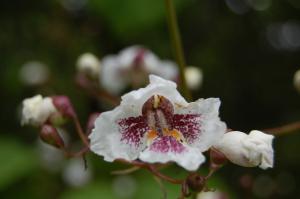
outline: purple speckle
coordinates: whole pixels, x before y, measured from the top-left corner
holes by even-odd
[[[144,117],[143,116],[140,116],[136,117],[131,117],[122,119],[118,121],[119,126],[119,130],[122,135],[121,137],[121,141],[123,141],[128,144],[132,145],[136,147],[139,147],[141,143],[142,139],[144,135],[149,129]]]
[[[173,128],[181,132],[185,139],[186,139],[187,143],[191,144],[198,138],[201,133],[200,116],[199,114],[175,114],[173,117]]]
[[[169,136],[163,136],[154,140],[154,141],[150,146],[150,150],[159,153],[169,153],[167,152],[177,153],[179,154],[185,151],[185,147],[178,141],[173,137]]]

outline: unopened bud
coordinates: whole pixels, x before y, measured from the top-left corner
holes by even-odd
[[[294,75],[294,85],[298,92],[300,92],[300,69],[297,71],[296,72]]]
[[[190,66],[188,67],[186,67],[184,75],[185,75],[186,80],[188,88],[193,89],[191,90],[196,90],[200,88],[202,84],[203,79],[203,75],[201,69],[197,68],[199,67]]]
[[[48,124],[44,124],[41,129],[40,134],[40,138],[46,143],[55,147],[60,148],[64,148],[65,145],[63,140],[57,131],[54,127]]]
[[[194,191],[199,192],[203,190],[205,188],[206,184],[206,178],[202,176],[199,175],[199,174],[193,173],[195,174],[191,174],[187,179],[186,182],[189,188]]]
[[[221,166],[227,162],[227,159],[225,155],[221,152],[216,149],[212,148],[210,150],[210,166],[213,168]]]
[[[274,151],[272,146],[272,142],[275,136],[268,134],[256,130],[252,130],[249,134],[237,131],[232,131],[224,134],[222,139],[216,144],[214,146],[217,150],[222,152],[226,157],[230,161],[238,165],[246,167],[253,167],[258,166],[263,169],[272,168],[274,161]]]
[[[94,126],[95,121],[98,117],[100,114],[101,113],[94,113],[90,115],[87,123],[86,131],[88,135],[90,134],[93,129],[95,125]]]
[[[47,97],[44,98],[40,95],[36,95],[36,96],[23,100],[22,116],[22,120],[21,123],[23,124],[27,124],[35,126],[40,126],[48,120],[50,116],[56,113],[57,111],[55,107],[51,98]]]
[[[79,57],[77,61],[77,68],[80,73],[83,73],[93,78],[98,77],[100,69],[100,61],[94,54],[90,53],[85,53],[80,56]]]
[[[67,117],[72,118],[76,116],[76,114],[72,105],[68,97],[66,96],[54,96],[52,97],[53,103],[56,108],[63,116]]]

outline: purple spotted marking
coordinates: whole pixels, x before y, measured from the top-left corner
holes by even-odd
[[[188,144],[191,144],[198,139],[198,138],[201,133],[200,115],[198,114],[174,114],[173,118],[173,122],[172,124],[173,128],[181,132],[185,139]]]
[[[179,154],[185,151],[186,149],[184,146],[173,137],[169,136],[163,136],[154,140],[154,141],[150,146],[150,150],[159,153],[166,153],[168,152],[177,153]]]
[[[137,116],[139,117],[132,117],[121,119],[118,122],[119,126],[119,130],[122,135],[121,136],[121,141],[123,141],[128,144],[137,147],[139,147],[141,143],[142,139],[144,135],[149,129],[149,128],[146,121],[145,122],[145,117],[141,116]]]

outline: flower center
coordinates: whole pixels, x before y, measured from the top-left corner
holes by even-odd
[[[169,136],[174,138],[178,141],[183,142],[184,140],[183,136],[182,135],[178,130],[174,129],[172,124],[173,122],[174,108],[171,102],[166,98],[162,96],[158,95],[154,95],[148,99],[144,104],[142,109],[142,113],[143,115],[146,119],[148,126],[150,129],[147,133],[147,142],[151,142],[156,138],[160,137]]]

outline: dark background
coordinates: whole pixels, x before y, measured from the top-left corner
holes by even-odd
[[[99,157],[88,155],[93,179],[83,187],[75,188],[65,183],[62,177],[64,169],[53,172],[42,166],[37,145],[37,130],[29,127],[21,127],[19,114],[21,101],[38,93],[45,95],[64,94],[70,96],[83,124],[90,112],[106,110],[74,85],[74,80],[76,58],[84,52],[92,52],[100,58],[107,54],[116,53],[125,47],[136,44],[144,45],[161,57],[173,59],[165,16],[163,0],[57,0],[49,1],[29,0],[25,1],[11,0],[3,0],[0,4],[0,87],[1,91],[0,132],[0,198],[157,198],[161,195],[159,187],[146,171],[139,171],[121,180],[129,180],[134,188],[133,194],[129,196],[118,194],[114,187],[120,177],[112,176],[108,172],[123,166],[105,163]],[[220,97],[222,101],[221,117],[230,128],[247,132],[252,129],[265,129],[300,120],[300,96],[293,84],[293,75],[300,67],[300,4],[297,0],[176,0],[179,21],[187,63],[201,68],[204,75],[203,87],[193,93],[195,99],[202,97]],[[266,171],[256,168],[244,168],[229,164],[220,171],[212,181],[212,186],[230,194],[231,198],[295,198],[299,193],[298,187],[300,182],[300,155],[299,150],[300,136],[300,131],[275,138],[275,168]],[[25,84],[20,80],[20,70],[23,64],[34,59],[47,65],[50,72],[50,78],[46,85],[32,87]],[[174,198],[180,188],[167,183],[169,198]],[[182,171],[173,166],[165,172],[172,174]]]

